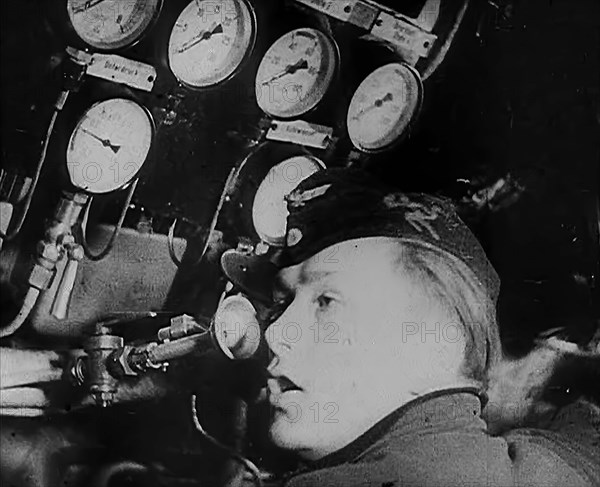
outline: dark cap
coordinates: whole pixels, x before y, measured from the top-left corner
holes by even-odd
[[[273,258],[273,262],[278,269],[297,264],[337,243],[363,237],[387,236],[443,251],[450,257],[459,259],[469,267],[487,294],[495,303],[499,289],[499,279],[477,239],[457,214],[453,203],[447,199],[419,193],[402,193],[388,187],[364,172],[345,168],[333,168],[315,173],[303,181],[286,197],[288,210],[285,245]]]

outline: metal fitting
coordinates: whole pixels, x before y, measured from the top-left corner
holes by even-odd
[[[73,242],[66,246],[67,256],[69,260],[82,261],[85,255],[84,250],[82,246]]]
[[[86,382],[89,388],[90,393],[98,406],[105,407],[109,406],[113,401],[117,390],[118,384],[117,380],[111,373],[110,369],[113,358],[113,354],[118,353],[123,347],[123,338],[112,334],[107,327],[97,326],[94,334],[88,339],[84,345],[84,351],[88,354],[88,359],[86,369]]]
[[[120,372],[127,376],[135,376],[139,375],[140,370],[132,368],[130,364],[130,357],[133,352],[135,352],[135,348],[131,346],[126,345],[121,352],[113,356],[113,358],[120,367]]]
[[[84,384],[85,380],[86,372],[86,363],[84,357],[76,357],[73,361],[71,366],[68,369],[69,377],[75,384],[80,386]]]
[[[46,266],[50,268],[54,266],[60,260],[61,254],[59,247],[53,242],[39,241],[37,245],[37,255],[40,265],[43,265],[47,262]]]
[[[209,327],[208,319],[205,327],[197,322],[194,318],[188,315],[182,315],[172,318],[170,321],[170,326],[159,330],[157,336],[160,342],[172,341],[196,333],[207,331]]]
[[[51,285],[53,280],[56,273],[56,269],[54,267],[49,269],[49,268],[38,263],[36,263],[30,273],[28,283],[31,287],[35,288],[41,291],[48,289]]]

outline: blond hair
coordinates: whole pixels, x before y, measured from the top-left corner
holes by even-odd
[[[495,305],[484,284],[480,282],[468,266],[461,260],[447,252],[422,242],[399,239],[401,250],[398,256],[398,267],[407,272],[408,276],[421,287],[424,292],[442,306],[458,324],[464,338],[464,360],[459,371],[462,375],[483,387],[488,387],[489,373],[501,356],[501,344],[497,322]]]

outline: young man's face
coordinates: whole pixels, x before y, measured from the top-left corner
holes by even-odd
[[[269,400],[274,411],[270,432],[273,441],[282,447],[296,450],[307,458],[317,458],[341,448],[399,406],[421,370],[407,370],[420,364],[411,363],[414,354],[412,340],[402,340],[402,323],[417,321],[426,307],[423,294],[397,267],[398,244],[387,238],[366,238],[340,243],[324,250],[300,264],[281,270],[273,297],[289,305],[266,331],[266,338],[274,355],[269,370],[274,377],[269,380]]]

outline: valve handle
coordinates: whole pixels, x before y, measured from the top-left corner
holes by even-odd
[[[74,244],[68,248],[68,260],[61,278],[52,307],[51,312],[52,316],[60,320],[64,320],[67,316],[70,301],[74,287],[77,274],[79,261],[83,258],[83,249],[79,244]]]

